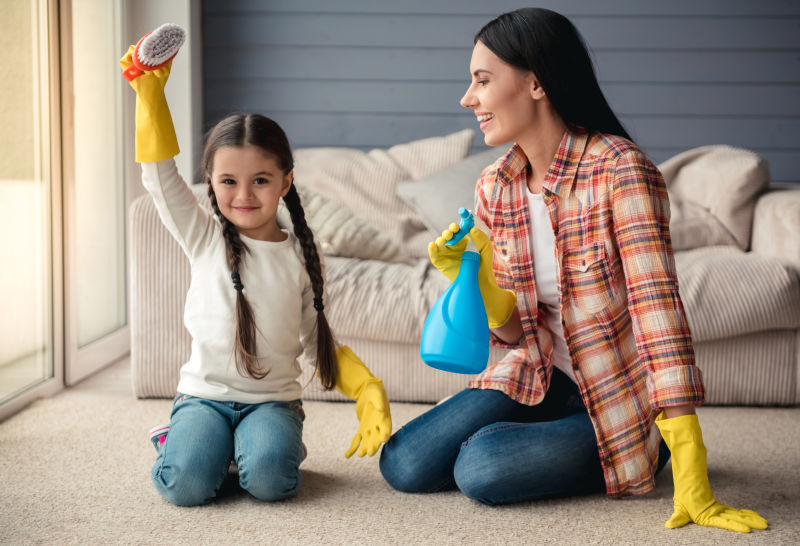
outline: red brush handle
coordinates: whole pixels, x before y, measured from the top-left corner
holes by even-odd
[[[143,71],[138,69],[135,65],[132,65],[123,71],[123,75],[125,79],[129,82],[133,81],[137,77],[141,75]]]

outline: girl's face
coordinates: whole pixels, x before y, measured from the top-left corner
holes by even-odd
[[[518,142],[535,130],[536,116],[535,99],[545,96],[533,73],[522,71],[504,62],[479,40],[474,47],[470,65],[472,81],[466,93],[459,103],[464,107],[474,110],[487,145],[495,146],[510,142]]]
[[[287,194],[293,179],[293,172],[283,173],[274,157],[255,146],[247,145],[242,147],[227,146],[219,148],[214,154],[211,178],[211,183],[220,211],[238,230],[242,234],[253,239],[267,241],[278,241],[285,240],[286,236],[277,225],[277,210],[280,198]]]

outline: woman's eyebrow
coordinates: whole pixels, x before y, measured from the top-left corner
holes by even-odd
[[[488,70],[479,68],[473,71],[473,76],[477,76],[481,73],[492,75],[492,72]]]

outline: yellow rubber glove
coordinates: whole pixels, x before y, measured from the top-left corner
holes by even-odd
[[[335,389],[356,402],[356,414],[360,424],[359,429],[345,455],[348,459],[358,448],[358,457],[366,455],[373,456],[384,442],[388,441],[391,435],[392,426],[389,403],[381,380],[372,375],[370,371],[348,346],[341,346],[336,351],[338,368]]]
[[[674,487],[674,512],[665,525],[666,528],[677,528],[692,522],[703,525],[747,533],[754,529],[767,529],[767,521],[756,512],[749,510],[739,510],[723,504],[717,501],[711,490],[707,473],[707,453],[704,445],[697,415],[685,415],[668,419],[663,412],[656,418],[656,424],[671,452]]]
[[[509,319],[516,305],[516,297],[514,291],[500,288],[497,284],[493,269],[493,251],[491,243],[487,235],[477,228],[472,228],[467,236],[451,247],[444,246],[459,229],[458,223],[452,223],[447,230],[443,231],[442,236],[429,244],[428,251],[431,263],[452,282],[457,276],[460,266],[462,256],[467,244],[467,240],[471,239],[478,249],[481,257],[478,275],[479,279],[479,286],[486,310],[490,329],[503,326]]]
[[[164,66],[155,70],[144,72],[129,83],[136,92],[135,127],[135,161],[140,163],[145,162],[158,162],[176,156],[180,152],[173,123],[164,92],[164,88],[169,77],[171,66],[171,61]],[[132,44],[120,61],[123,71],[131,66],[134,47]]]

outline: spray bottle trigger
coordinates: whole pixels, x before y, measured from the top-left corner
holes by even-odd
[[[445,246],[450,247],[458,243],[463,237],[467,235],[474,226],[474,221],[472,213],[464,207],[458,208],[458,213],[461,218],[459,222],[459,229],[450,240],[445,243]]]

